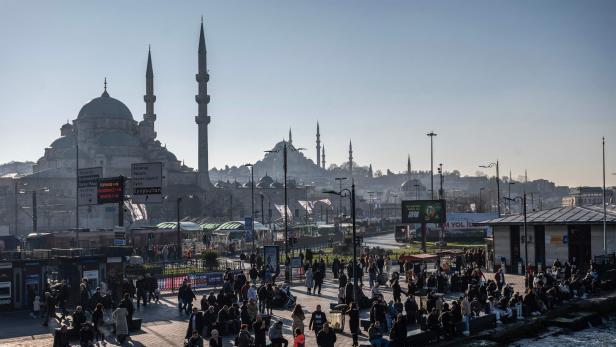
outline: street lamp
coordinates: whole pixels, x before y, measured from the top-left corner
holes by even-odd
[[[481,187],[479,190],[479,205],[478,212],[482,212],[483,208],[482,210],[482,192],[485,188],[486,187]]]
[[[252,242],[252,254],[256,254],[255,247],[255,243],[254,222],[254,164],[248,163],[243,165],[250,168],[251,176],[251,224],[252,222],[251,228],[252,236],[251,234]]]
[[[357,263],[357,248],[358,240],[356,234],[356,214],[355,193],[355,189],[354,178],[352,181],[351,190],[345,189],[338,192],[332,190],[328,191],[324,191],[324,193],[329,194],[334,194],[340,197],[350,197],[351,202],[352,224],[352,231],[353,253],[353,280],[354,286],[353,297],[353,301],[357,303],[358,278],[356,273]]]
[[[288,226],[288,208],[287,179],[288,164],[287,155],[288,149],[286,141],[283,141],[283,146],[282,150],[283,154],[283,160],[284,182],[284,218],[285,232],[284,230],[285,238],[285,271],[288,277],[289,283],[291,283],[292,279],[290,271],[289,247]],[[275,150],[271,150],[265,151],[267,153],[276,153],[282,151],[279,149]],[[296,151],[305,150],[305,148],[297,148],[291,147],[291,149]]]
[[[33,233],[37,233],[37,220],[38,222],[37,213],[37,193],[38,191],[45,192],[49,192],[49,188],[48,187],[44,187],[42,188],[26,190],[28,189],[20,189],[19,192],[21,194],[31,193],[32,195],[32,217]]]
[[[181,233],[180,212],[180,208],[181,202],[183,198],[182,196],[178,196],[176,199],[176,211],[177,223],[176,227],[177,235],[177,258],[179,261],[182,257],[182,252]],[[191,199],[193,198],[193,195],[187,195],[184,197]]]
[[[501,200],[500,195],[500,188],[499,167],[499,163],[498,159],[495,163],[493,162],[486,165],[481,165],[478,167],[485,168],[490,168],[495,167],[496,169],[496,174],[497,194],[497,205],[499,219],[501,215],[501,211],[500,200]]]
[[[525,263],[524,273],[526,273],[526,268],[528,265],[528,248],[527,225],[527,215],[526,202],[527,204],[526,196],[526,192],[524,192],[522,196],[523,197],[518,196],[514,198],[504,198],[510,202],[519,200],[520,201],[522,205],[523,217],[524,218],[523,225],[524,238],[525,254],[525,259],[524,263]]]
[[[432,131],[426,135],[430,137],[431,152],[430,150],[431,160],[431,199],[434,200],[434,193],[433,180],[434,176],[433,171],[433,137],[437,136],[437,134]]]
[[[339,181],[339,192],[343,191],[342,190],[342,181],[347,179],[347,177],[336,177],[335,180],[338,181]],[[339,206],[338,215],[341,215],[342,213],[342,199],[339,195]]]

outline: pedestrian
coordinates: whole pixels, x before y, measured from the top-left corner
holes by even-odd
[[[307,294],[310,295],[311,295],[311,290],[314,284],[313,277],[313,272],[311,268],[310,267],[306,270],[305,275],[305,284],[307,288]]]
[[[128,315],[127,309],[123,307],[119,307],[113,312],[112,317],[115,324],[115,329],[116,339],[122,344],[126,339],[129,334],[127,319]]]
[[[190,316],[188,321],[188,325],[185,339],[190,339],[192,336],[195,330],[199,335],[203,335],[204,323],[204,317],[202,312],[199,312],[197,307],[193,307],[192,312]]]
[[[317,334],[317,345],[320,347],[334,347],[336,340],[336,335],[333,329],[330,328],[329,323],[324,323],[323,326],[322,330]]]
[[[118,306],[119,307],[125,308],[127,313],[127,320],[128,324],[131,324],[134,311],[134,306],[133,304],[129,293],[125,293],[123,298],[120,302]]]
[[[102,303],[97,303],[94,311],[93,311],[91,319],[92,321],[95,334],[96,341],[98,342],[100,337],[102,341],[105,341],[105,335],[103,330],[104,322],[104,316],[103,307]]]
[[[55,335],[54,333],[53,347],[70,347],[70,337],[67,325],[63,324],[60,329],[56,330]]]
[[[286,340],[283,336],[283,332],[282,330],[283,322],[280,320],[270,327],[268,334],[272,345],[277,345],[287,347],[288,345],[288,340]]]
[[[383,340],[382,334],[382,330],[380,326],[380,322],[378,321],[374,321],[370,326],[368,330],[369,340],[370,344],[374,347],[386,347],[387,345],[387,341]]]
[[[203,338],[196,332],[198,331],[193,331],[191,336],[188,340],[186,344],[186,347],[204,347],[204,343]]]
[[[255,347],[266,347],[266,338],[267,326],[265,321],[263,320],[261,315],[257,315],[256,319],[253,325],[253,328],[255,337],[254,344],[255,342]]]
[[[240,347],[250,347],[254,345],[254,340],[248,331],[248,325],[246,324],[242,324],[240,328],[240,331],[235,341],[235,346]]]
[[[302,331],[301,329],[297,328],[294,332],[294,342],[293,347],[305,347],[305,336]]]
[[[300,304],[296,304],[296,305],[292,313],[291,317],[293,321],[292,326],[292,331],[297,331],[295,330],[299,328],[303,333],[304,329],[304,325],[305,315]]]
[[[323,282],[325,275],[324,271],[319,268],[314,274],[314,287],[313,291],[315,295],[316,294],[321,295],[321,291]],[[318,288],[318,292],[317,294],[317,290]]]
[[[93,346],[94,335],[93,331],[93,327],[88,322],[84,322],[81,326],[80,330],[79,331],[79,335],[80,347],[88,347]]]
[[[398,314],[394,323],[393,324],[390,334],[390,346],[395,347],[404,347],[405,345],[407,336],[406,321],[403,317],[402,314]]]
[[[32,304],[32,314],[33,318],[40,318],[41,304],[40,296],[36,295]]]
[[[359,317],[360,313],[356,303],[355,302],[351,302],[346,312],[349,316],[349,326],[353,341],[353,345],[354,347],[358,346],[358,334],[360,333],[359,326],[360,321]]]
[[[223,347],[223,343],[222,339],[219,335],[219,334],[218,330],[214,329],[215,330],[212,330],[210,339],[209,340],[209,347]]]
[[[313,330],[315,333],[315,335],[317,335],[327,321],[327,319],[325,313],[321,311],[321,305],[317,305],[315,310],[312,314],[309,323],[309,329]]]

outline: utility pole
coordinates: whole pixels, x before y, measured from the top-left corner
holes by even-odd
[[[438,135],[432,131],[426,135],[430,137],[430,142],[431,150],[430,148],[431,166],[431,175],[430,179],[431,183],[431,199],[434,200],[434,188],[433,183],[434,178],[433,169],[433,137]]]
[[[605,156],[605,137],[603,137],[602,140],[602,153],[603,175],[603,247],[604,255],[607,256],[607,251],[606,230],[606,221],[607,217],[606,206],[606,179]]]

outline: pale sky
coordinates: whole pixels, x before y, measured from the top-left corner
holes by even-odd
[[[36,160],[58,135],[61,124],[76,117],[82,105],[101,94],[104,76],[108,78],[110,95],[126,103],[137,121],[143,118],[147,46],[151,43],[155,82],[158,139],[189,165],[197,167],[196,82],[199,17],[204,16],[210,78],[210,166],[236,165],[257,160],[292,128],[294,144],[308,148],[307,157],[315,158],[315,125],[319,120],[328,163],[340,163],[347,159],[348,141],[352,137],[355,160],[361,165],[372,164],[375,169],[405,170],[407,153],[411,154],[414,169],[429,169],[429,130],[435,130],[435,163],[443,162],[446,170],[458,169],[464,174],[474,174],[479,164],[499,159],[503,176],[511,169],[515,178],[527,169],[529,178],[546,178],[567,185],[601,185],[601,136],[606,136],[608,185],[616,185],[616,111],[616,1],[151,1],[44,1],[2,0],[0,6],[0,163],[12,160]]]

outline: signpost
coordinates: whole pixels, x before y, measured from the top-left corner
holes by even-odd
[[[131,165],[132,199],[133,203],[137,203],[141,204],[146,203],[162,203],[163,198],[162,193],[162,162],[152,162],[150,163],[136,163]]]
[[[98,180],[97,195],[98,204],[103,204],[114,203],[118,204],[118,225],[123,227],[124,221],[124,185],[125,179],[122,175],[118,177],[106,178],[102,178]]]
[[[125,246],[126,244],[126,238],[125,240],[126,233],[122,231],[118,232],[117,230],[115,233],[114,231],[114,246]]]
[[[98,205],[97,193],[98,179],[102,178],[103,171],[102,167],[94,167],[92,168],[83,168],[78,170],[78,206]]]
[[[401,201],[402,216],[402,223],[421,223],[422,243],[422,251],[426,252],[426,224],[431,223],[440,224],[446,222],[446,217],[445,200],[409,200]]]
[[[245,240],[246,242],[250,242],[254,240],[254,236],[253,219],[252,217],[245,217],[244,229],[245,231]]]

